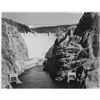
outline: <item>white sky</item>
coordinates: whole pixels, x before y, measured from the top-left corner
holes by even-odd
[[[14,13],[2,13],[2,17],[9,18],[21,23],[23,23],[27,25],[37,25],[41,26],[44,25],[42,26],[48,25],[46,26],[50,25],[54,25],[69,24],[74,24],[78,23],[79,19],[82,17],[83,13],[55,13],[57,12],[53,13],[26,13],[28,12],[24,13],[16,13],[12,12]]]

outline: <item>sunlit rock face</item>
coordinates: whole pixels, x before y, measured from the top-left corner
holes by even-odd
[[[2,88],[11,88],[10,82],[9,78],[10,74],[18,74],[16,75],[20,74],[24,66],[24,60],[25,62],[28,58],[28,54],[26,45],[24,41],[24,40],[19,33],[18,26],[17,27],[13,25],[15,24],[15,25],[17,24],[13,22],[13,24],[8,21],[10,20],[6,19],[2,19],[2,51],[1,49],[2,53]]]

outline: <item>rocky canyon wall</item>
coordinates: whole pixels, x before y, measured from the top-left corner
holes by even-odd
[[[21,26],[12,21],[11,21],[8,19],[3,18],[2,21],[2,47],[1,51],[2,57],[2,72],[1,70],[2,74],[2,88],[11,88],[10,81],[10,76],[13,75],[17,75],[21,74],[22,70],[24,66],[24,60],[25,62],[28,58],[28,53],[26,45],[24,41],[24,40],[19,33],[19,32],[24,31],[26,31],[22,29],[26,29],[25,28],[24,26]],[[19,30],[20,28],[21,30]],[[19,26],[19,29],[18,28]]]
[[[88,13],[84,13],[84,14],[77,25],[73,33],[72,33],[69,31],[64,34],[64,36],[60,35],[59,36],[56,40],[54,44],[47,53],[46,55],[47,59],[48,60],[44,62],[44,70],[48,72],[49,73],[51,78],[55,81],[62,84],[63,83],[65,87],[70,88],[95,88],[99,87],[99,59],[100,55],[99,50],[99,41],[100,31],[99,33],[100,24],[99,26],[100,17],[98,13],[86,12]]]

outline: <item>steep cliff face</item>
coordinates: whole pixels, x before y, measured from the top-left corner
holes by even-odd
[[[81,45],[84,49],[84,51],[88,53],[89,57],[88,57],[89,59],[84,65],[83,67],[88,70],[89,69],[87,77],[85,83],[86,81],[86,87],[89,88],[94,88],[99,87],[99,56],[100,58],[99,45],[100,45],[99,42],[100,33],[99,29],[100,31],[100,26],[99,21],[100,23],[100,17],[99,13],[93,13],[89,12],[91,13],[84,13],[84,14],[80,20],[74,33],[75,35],[79,35],[81,38],[80,45],[81,43]],[[85,49],[88,48],[87,50]],[[81,54],[80,56],[82,56]]]
[[[56,38],[58,38],[61,36],[63,36],[63,38],[65,34],[69,35],[69,32],[71,36],[72,35],[76,27],[76,25],[70,25],[67,27],[63,26],[64,29],[65,27],[65,31],[61,31],[63,30],[59,28],[58,34],[57,32],[56,34]],[[54,47],[55,42],[58,40],[56,39],[56,41],[55,40],[52,46],[51,46],[45,56],[45,58],[49,58],[53,55],[52,54]],[[57,29],[56,28],[56,30],[57,30]],[[67,38],[65,38],[65,39],[66,39]]]
[[[44,62],[44,66],[45,66],[44,70],[46,70],[50,75],[53,80],[64,84],[65,87],[72,88],[94,88],[99,87],[99,26],[98,21],[99,23],[99,18],[98,13],[84,13],[84,14],[80,20],[74,32],[71,33],[70,30],[65,33],[65,35],[59,35],[59,36],[56,40],[53,47],[49,50],[46,56],[47,57],[47,61]],[[50,54],[50,57],[47,56]],[[52,53],[49,52],[53,51],[52,52]]]
[[[18,28],[19,27],[14,26],[17,24],[13,25],[13,24],[9,22],[9,20],[2,19],[2,47],[1,52],[2,50],[1,54],[2,52],[2,88],[9,88],[11,87],[10,83],[10,79],[11,75],[17,75],[21,73],[24,67],[24,60],[25,62],[28,58],[28,54],[27,50],[26,45],[23,38],[21,37],[20,32]]]
[[[88,41],[89,49],[90,53],[89,51],[90,58],[92,59],[91,63],[90,61],[88,66],[91,67],[91,66],[94,67],[94,70],[88,72],[88,75],[86,79],[86,84],[87,88],[92,88],[99,87],[99,83],[100,85],[99,80],[100,79],[99,76],[100,78],[99,73],[99,65],[100,67],[99,62],[100,52],[98,51],[100,51],[99,47],[100,49],[99,45],[100,46],[99,42],[100,32],[100,23],[99,25],[100,19],[100,15],[97,13],[87,13],[83,14],[87,17],[88,15],[89,17],[92,21],[90,21],[92,22],[90,26],[85,32],[84,30],[85,34],[89,31],[89,36]],[[84,16],[83,20],[85,18]],[[90,22],[89,20],[88,21]]]

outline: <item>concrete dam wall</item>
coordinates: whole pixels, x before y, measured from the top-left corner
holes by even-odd
[[[56,38],[55,34],[49,34],[49,35],[46,33],[42,33],[44,34],[40,33],[31,34],[33,33],[22,34],[21,32],[21,36],[23,37],[27,47],[28,51],[29,58],[39,58],[37,57],[42,58],[46,57],[45,56],[45,55],[49,49],[54,43],[54,42],[56,39]]]

